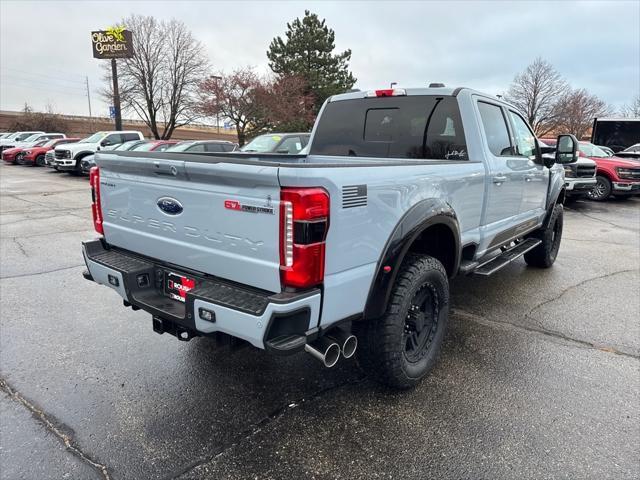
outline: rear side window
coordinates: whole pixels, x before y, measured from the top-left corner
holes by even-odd
[[[456,99],[452,97],[419,96],[345,100],[327,103],[320,119],[311,148],[310,154],[321,155],[419,159],[468,160],[464,131]]]
[[[212,143],[210,144],[206,144],[205,148],[206,152],[214,152],[218,153],[223,152],[225,151],[224,146],[225,145],[221,144]]]
[[[124,133],[123,135],[122,133],[123,141],[125,142],[127,141],[140,140],[140,138],[138,134],[136,133]]]
[[[483,102],[478,102],[478,106],[485,134],[489,149],[495,156],[512,156],[513,152],[510,140],[507,124],[502,110],[499,106]]]

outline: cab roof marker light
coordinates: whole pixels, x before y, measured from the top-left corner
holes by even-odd
[[[400,88],[391,89],[371,90],[366,92],[365,97],[369,98],[370,97],[379,97],[402,96],[406,96],[406,89]]]

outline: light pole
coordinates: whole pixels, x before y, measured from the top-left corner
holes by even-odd
[[[220,134],[219,123],[219,88],[217,88],[216,97],[216,124],[217,132],[218,136]],[[216,86],[218,87],[218,82],[223,78],[220,76],[213,75],[209,77],[216,82]]]

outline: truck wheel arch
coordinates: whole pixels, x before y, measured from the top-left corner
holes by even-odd
[[[95,152],[87,151],[81,151],[74,156],[74,160],[76,160],[78,161],[85,157],[94,153]]]
[[[418,253],[427,254],[439,260],[445,268],[449,277],[455,276],[459,266],[461,254],[459,225],[455,212],[451,206],[442,200],[434,199],[428,199],[417,203],[410,210],[405,213],[396,226],[387,241],[377,264],[374,278],[371,284],[363,315],[364,319],[376,318],[383,314],[386,309],[391,290],[402,262],[408,253]],[[433,242],[433,238],[438,238],[439,242]]]

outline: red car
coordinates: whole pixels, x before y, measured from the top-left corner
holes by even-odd
[[[45,166],[45,153],[59,145],[69,143],[77,143],[81,138],[61,138],[59,139],[54,139],[47,141],[43,144],[41,142],[32,147],[24,149],[20,158],[15,161],[21,164],[29,164],[33,166]]]
[[[24,155],[24,149],[20,147],[13,147],[15,148],[6,149],[2,151],[2,160],[8,163],[14,164],[19,163]],[[43,140],[35,145],[43,145],[50,140]]]

